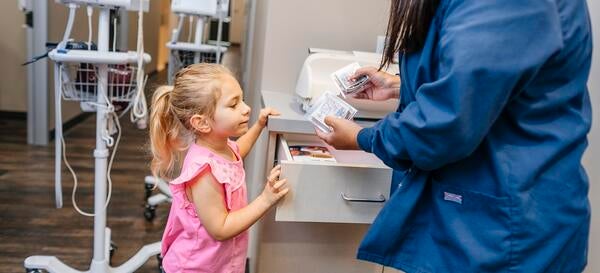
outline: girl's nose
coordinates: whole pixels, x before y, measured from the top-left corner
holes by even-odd
[[[245,108],[243,112],[244,115],[249,115],[251,111],[251,109],[244,101],[243,103]]]

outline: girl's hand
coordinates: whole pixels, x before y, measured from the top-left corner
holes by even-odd
[[[267,107],[263,109],[262,108],[259,114],[258,120],[258,124],[263,128],[267,125],[268,117],[269,116],[276,116],[280,115],[280,112],[272,108],[268,107]]]
[[[287,183],[287,179],[279,179],[279,175],[281,174],[281,167],[282,166],[278,165],[272,169],[269,176],[268,176],[266,184],[262,194],[261,194],[264,198],[269,204],[271,206],[275,204],[284,196],[289,192],[289,188]]]
[[[400,79],[399,77],[379,70],[373,67],[362,67],[356,71],[352,79],[356,79],[364,75],[369,76],[369,82],[365,86],[364,90],[353,95],[352,97],[359,99],[366,99],[378,101],[388,100],[394,98],[399,98],[400,86]]]

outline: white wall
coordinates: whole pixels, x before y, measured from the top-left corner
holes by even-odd
[[[309,47],[313,47],[346,50],[352,50],[375,51],[376,37],[384,34],[387,23],[389,6],[389,0],[375,0],[366,2],[362,0],[330,0],[326,1],[314,0],[297,1],[291,0],[282,0],[278,1],[270,1],[268,19],[267,33],[265,44],[265,50],[268,54],[265,59],[262,78],[263,82],[262,88],[266,90],[284,92],[292,92],[295,87],[296,81]]]
[[[297,1],[293,0],[254,0],[256,11],[254,18],[255,25],[251,47],[251,58],[248,74],[247,100],[251,102],[251,106],[260,107],[260,91],[264,90],[293,93],[298,75],[310,47],[344,50],[351,50],[374,51],[377,36],[385,34],[389,9],[389,0],[377,0],[371,1],[367,4],[361,0],[330,0],[326,1],[314,0]]]
[[[24,14],[18,10],[16,1],[0,1],[0,33],[4,39],[0,39],[0,59],[4,65],[3,73],[0,73],[0,111],[25,112],[27,108],[27,85],[26,68],[20,65],[25,61],[27,55],[26,44],[26,30],[20,26],[24,23]]]
[[[588,257],[588,266],[585,273],[595,273],[600,272],[600,242],[600,183],[600,170],[597,165],[600,160],[600,2],[596,0],[587,0],[592,20],[592,25],[594,40],[594,48],[592,69],[588,83],[593,109],[593,123],[591,132],[588,137],[590,144],[583,161],[590,180],[590,197],[592,208],[592,220],[590,242],[590,251]]]
[[[231,20],[229,34],[229,42],[236,44],[242,44],[243,34],[245,30],[245,23],[246,9],[245,11],[246,4],[244,0],[231,0]]]

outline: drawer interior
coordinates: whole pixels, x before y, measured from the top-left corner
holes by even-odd
[[[288,134],[279,135],[278,157],[279,161],[284,160],[291,162],[296,162],[290,151],[289,147],[301,145],[304,146],[322,146],[327,148],[335,160],[337,162],[321,161],[314,161],[309,162],[303,161],[300,163],[305,164],[338,165],[345,166],[376,168],[389,168],[378,158],[373,154],[360,150],[338,150],[323,141],[314,135]]]

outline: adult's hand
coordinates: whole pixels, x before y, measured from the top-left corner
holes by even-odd
[[[331,116],[327,116],[324,120],[326,124],[332,128],[332,132],[328,133],[323,132],[315,128],[317,136],[329,144],[337,149],[342,150],[356,150],[360,149],[358,145],[357,138],[358,134],[362,127],[352,121],[344,119]]]
[[[373,67],[362,67],[356,71],[351,79],[356,79],[362,76],[367,75],[369,78],[369,82],[365,86],[364,90],[351,96],[357,99],[365,99],[379,101],[395,98],[399,98],[400,88],[400,80],[399,76],[393,75],[379,70]]]

